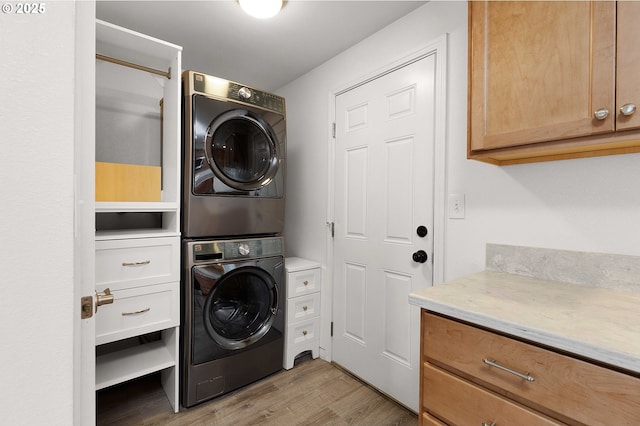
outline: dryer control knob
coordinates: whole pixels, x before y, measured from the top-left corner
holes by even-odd
[[[249,88],[245,87],[243,87],[239,89],[238,93],[240,97],[244,99],[248,99],[252,96],[252,92]]]
[[[238,245],[238,253],[243,256],[249,255],[250,253],[250,248],[248,244],[242,243]]]

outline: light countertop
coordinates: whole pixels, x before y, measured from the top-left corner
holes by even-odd
[[[408,301],[413,305],[515,336],[559,349],[640,374],[640,292],[587,286],[487,270],[412,293]]]

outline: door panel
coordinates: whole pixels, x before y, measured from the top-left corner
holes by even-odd
[[[419,310],[408,303],[408,293],[432,285],[432,262],[416,263],[411,256],[416,250],[423,250],[431,256],[433,249],[432,234],[421,239],[415,231],[422,224],[432,231],[433,225],[435,103],[435,54],[431,54],[370,81],[336,97],[335,220],[334,257],[334,317],[333,360],[359,377],[416,411],[418,406],[419,356]]]
[[[411,328],[410,310],[405,308],[406,296],[411,291],[412,283],[412,277],[408,275],[398,273],[391,271],[383,271],[385,278],[384,321],[384,335],[385,337],[383,354],[398,362],[410,367],[411,362],[410,349],[411,349],[409,331]]]
[[[343,318],[345,318],[344,331],[345,336],[361,344],[365,344],[365,334],[364,330],[366,305],[365,300],[366,269],[359,265],[344,263],[345,277],[343,281],[349,284],[344,286],[345,293],[342,299],[345,301]]]

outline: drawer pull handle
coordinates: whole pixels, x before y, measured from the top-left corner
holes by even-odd
[[[130,312],[122,312],[122,316],[127,316],[139,314],[144,313],[150,311],[150,307],[148,307],[146,308],[141,310]]]
[[[308,307],[307,306],[303,306],[303,311],[307,311]]]
[[[483,362],[488,365],[499,369],[512,374],[529,382],[534,382],[536,379],[530,376],[528,372],[524,373],[524,374],[508,368],[497,363],[495,359],[490,360],[484,357]]]
[[[307,331],[305,330],[301,333],[305,336],[307,335]]]
[[[151,261],[149,260],[144,260],[146,261],[128,262],[122,262],[122,266],[126,266],[124,267],[131,266],[137,266],[150,264]]]
[[[308,280],[305,280],[303,283],[304,286],[307,286],[309,284]]]
[[[488,423],[490,422],[482,422],[481,426],[496,426],[496,423],[494,422]]]

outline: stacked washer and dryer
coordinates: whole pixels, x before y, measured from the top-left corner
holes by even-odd
[[[285,290],[283,237],[285,192],[285,151],[286,135],[284,98],[233,82],[192,71],[184,71],[183,76],[183,137],[182,258],[182,406],[189,407],[243,386],[280,370],[283,362]]]

